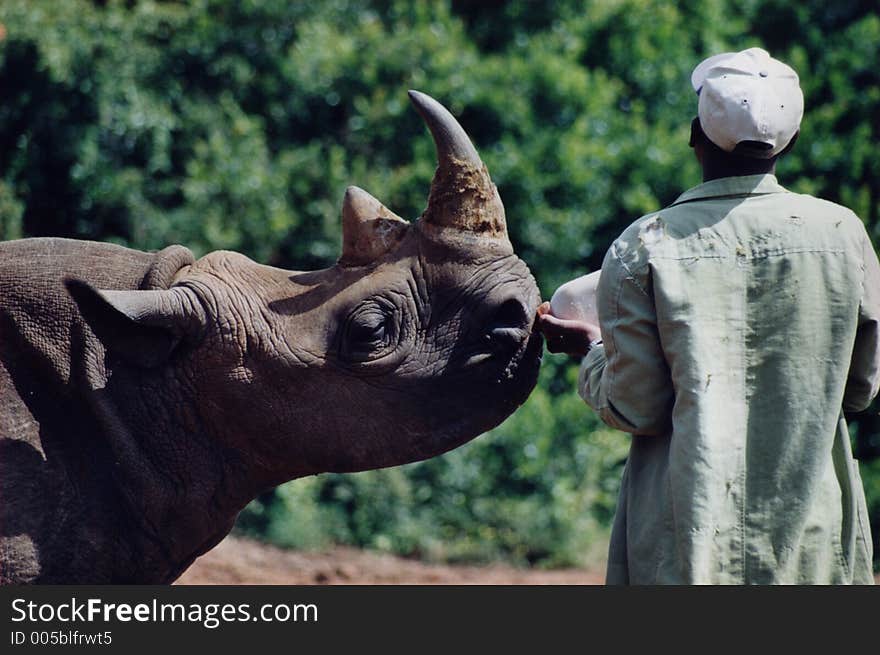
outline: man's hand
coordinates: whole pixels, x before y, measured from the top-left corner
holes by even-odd
[[[544,302],[537,308],[536,327],[544,336],[550,353],[565,353],[573,356],[582,357],[588,352],[590,343],[601,338],[600,326],[589,323],[575,320],[560,319],[552,315],[549,302]]]

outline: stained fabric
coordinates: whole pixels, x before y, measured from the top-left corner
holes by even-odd
[[[604,346],[592,349],[580,366],[579,393],[607,424],[633,434],[612,534],[607,577],[609,583],[655,584],[666,583],[872,583],[872,547],[864,493],[843,412],[865,409],[880,386],[880,265],[861,220],[845,207],[783,189],[772,174],[716,179],[689,190],[667,208],[639,219],[614,242],[604,261],[597,302]]]

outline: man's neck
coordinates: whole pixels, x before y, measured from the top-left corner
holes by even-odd
[[[776,173],[776,159],[770,160],[758,159],[738,158],[735,162],[710,156],[705,156],[700,160],[703,176],[703,182],[729,177],[772,174]]]

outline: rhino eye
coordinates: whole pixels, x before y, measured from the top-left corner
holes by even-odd
[[[342,342],[340,346],[340,353],[343,359],[356,362],[364,362],[380,358],[392,351],[397,344],[398,336],[398,327],[396,317],[396,308],[389,303],[371,300],[358,306],[349,316],[345,325]]]
[[[380,311],[368,310],[361,313],[353,319],[349,332],[349,337],[351,341],[361,344],[379,344],[384,343],[387,331],[387,327],[388,317]]]

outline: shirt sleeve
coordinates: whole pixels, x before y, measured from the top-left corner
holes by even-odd
[[[862,297],[859,310],[859,318],[847,383],[844,397],[843,408],[847,411],[863,411],[877,395],[880,388],[880,263],[866,232],[864,232],[864,273]]]
[[[609,426],[634,434],[659,436],[669,434],[674,393],[670,372],[660,342],[654,304],[647,272],[642,276],[634,275],[622,260],[615,243],[606,255],[598,288],[597,299],[603,345],[592,349],[582,360],[579,377],[579,394]]]

